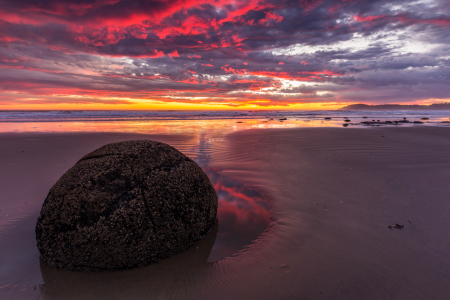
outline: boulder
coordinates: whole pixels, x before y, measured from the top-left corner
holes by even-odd
[[[51,266],[64,269],[90,271],[134,268],[153,263],[182,251],[191,246],[208,232],[216,221],[218,200],[214,189],[207,176],[197,164],[174,148],[166,144],[148,140],[140,140],[108,144],[84,156],[55,183],[44,202],[36,227],[37,246],[44,261]]]

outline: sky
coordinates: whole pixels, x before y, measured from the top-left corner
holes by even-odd
[[[0,0],[0,109],[199,109],[334,109],[353,103],[378,104],[425,104],[450,102],[450,0],[389,1],[379,0],[286,0],[174,0],[46,0]]]

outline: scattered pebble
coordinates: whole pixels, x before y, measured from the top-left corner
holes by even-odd
[[[397,223],[396,224],[392,226],[390,225],[388,225],[388,228],[392,230],[392,229],[396,228],[394,229],[403,229],[404,227],[404,225],[401,225]]]

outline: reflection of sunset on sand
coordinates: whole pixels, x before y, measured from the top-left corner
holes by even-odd
[[[260,120],[246,120],[221,119],[217,120],[185,120],[155,121],[151,120],[141,121],[129,121],[83,122],[59,122],[56,128],[54,122],[37,122],[15,123],[3,123],[0,132],[74,132],[78,131],[99,132],[128,132],[158,134],[183,134],[203,131],[208,130],[215,132],[220,132],[220,135],[230,132],[241,130],[256,128],[275,128],[298,127],[338,126],[342,126],[341,122],[324,122],[323,120],[299,121],[294,119],[283,122],[276,120],[271,122]]]
[[[219,169],[209,168],[209,163],[212,145],[209,134],[194,136],[166,135],[150,136],[146,135],[82,133],[50,134],[21,133],[23,134],[3,134],[3,138],[5,155],[11,155],[8,165],[14,169],[21,168],[18,164],[32,165],[45,163],[35,171],[44,170],[61,159],[53,160],[55,150],[59,149],[69,161],[63,165],[73,163],[84,154],[66,155],[75,149],[86,149],[117,140],[151,138],[164,141],[174,145],[190,154],[205,170],[217,191],[221,208],[218,214],[218,221],[213,230],[203,239],[189,250],[166,262],[158,263],[157,267],[150,266],[142,272],[121,273],[120,285],[115,285],[121,289],[125,286],[136,285],[136,289],[141,291],[145,285],[148,292],[156,286],[149,288],[148,283],[135,279],[141,277],[153,277],[164,278],[173,276],[168,270],[172,268],[175,273],[184,268],[189,273],[188,269],[207,268],[209,264],[233,255],[247,248],[269,225],[270,219],[266,201],[257,191],[246,188],[242,183],[217,173]],[[33,170],[24,177],[22,172],[17,173],[9,179],[4,179],[3,184],[10,187],[2,190],[5,202],[1,204],[6,213],[0,225],[0,239],[9,246],[2,249],[2,269],[9,274],[2,291],[16,295],[18,289],[22,289],[23,296],[35,293],[23,280],[23,272],[33,273],[32,266],[36,267],[36,260],[39,255],[35,246],[34,227],[39,209],[51,183],[41,184],[31,185],[25,193],[33,197],[25,202],[11,200],[22,196],[12,187],[17,186],[17,180],[32,180],[25,178],[34,176]],[[47,266],[41,260],[40,267],[45,283],[40,287],[45,296],[52,299],[84,297],[85,288],[92,289],[89,294],[98,295],[98,291],[108,286],[111,275],[100,276],[97,281],[92,282],[92,275],[55,270]],[[58,167],[49,173],[64,173],[62,169]],[[16,151],[18,146],[26,148],[26,154],[22,150]],[[24,239],[18,240],[14,237],[19,233]],[[14,260],[10,257],[16,253],[20,253]],[[200,252],[202,256],[200,260],[196,258]],[[118,293],[115,288],[110,295]],[[36,162],[36,155],[41,155]],[[75,150],[78,154],[83,150]],[[36,193],[41,194],[36,198]]]
[[[208,261],[214,262],[236,253],[236,250],[240,250],[249,245],[266,229],[270,222],[269,210],[266,201],[257,191],[247,188],[241,183],[231,178],[207,170],[206,171],[217,193],[219,200],[218,214],[219,228],[216,241]]]
[[[450,260],[448,255],[450,224],[448,217],[449,145],[449,129],[441,127],[369,128],[340,128],[257,129],[237,132],[217,139],[204,135],[146,135],[131,133],[2,133],[0,185],[1,196],[0,226],[0,275],[2,299],[29,298],[60,299],[96,299],[101,295],[122,298],[140,299],[144,297],[183,299],[290,299],[323,297],[327,299],[446,299],[448,295]],[[199,161],[209,174],[221,199],[218,225],[205,238],[185,252],[156,264],[134,270],[100,273],[75,273],[52,269],[40,263],[34,237],[34,225],[42,202],[53,183],[82,155],[109,142],[144,138],[156,139],[173,145]],[[270,209],[270,223],[266,230],[268,216],[265,199]]]

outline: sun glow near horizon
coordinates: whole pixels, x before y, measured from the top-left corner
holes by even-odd
[[[155,100],[137,98],[121,97],[97,97],[95,102],[90,96],[86,101],[85,97],[77,95],[56,95],[39,99],[29,99],[17,104],[7,104],[0,102],[0,110],[207,110],[305,110],[330,110],[342,108],[346,105],[351,104],[351,102],[327,103],[328,102],[296,103],[287,103],[283,105],[273,105],[270,100],[264,99],[256,99],[235,101],[235,99],[212,99],[205,97],[185,98],[183,102],[177,102],[175,98],[166,102],[159,99]]]
[[[302,110],[307,111],[336,110],[341,109],[348,105],[355,104],[355,102],[323,103],[297,103],[285,105],[269,105],[263,106],[255,104],[253,100],[248,103],[234,105],[229,105],[222,103],[213,104],[195,103],[153,103],[143,100],[124,104],[92,103],[81,103],[77,104],[69,103],[57,103],[45,104],[39,103],[35,104],[29,103],[5,105],[0,103],[0,110],[6,111],[11,110],[17,111],[22,110],[100,110],[137,110],[141,110],[162,111],[166,110],[207,111],[262,110]],[[440,103],[450,103],[450,99],[439,100],[433,99],[428,100],[411,102],[403,105],[428,105]],[[397,103],[388,103],[391,104],[399,104]]]

